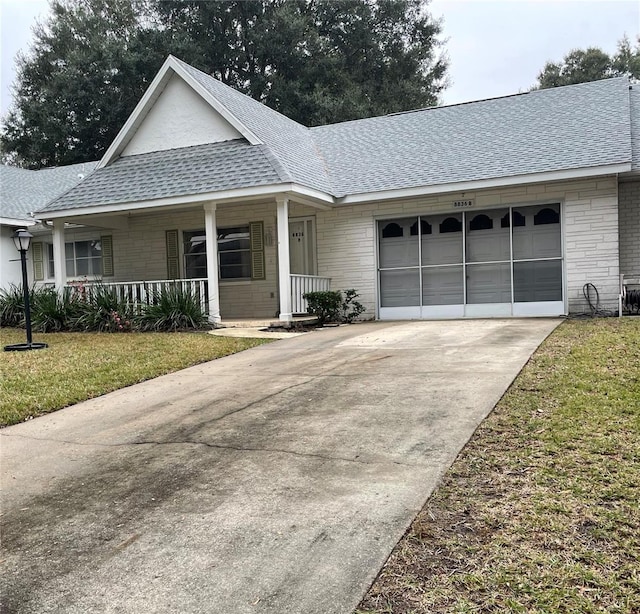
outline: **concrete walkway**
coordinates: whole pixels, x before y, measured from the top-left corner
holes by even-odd
[[[211,613],[346,614],[353,610],[396,543],[480,421],[488,414],[530,355],[558,322],[550,320],[481,320],[448,322],[372,323],[329,329],[274,343],[140,384],[0,432],[3,542],[1,612],[87,614]]]

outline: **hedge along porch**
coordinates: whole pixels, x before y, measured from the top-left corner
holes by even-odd
[[[60,289],[74,279],[98,279],[114,288],[123,297],[143,297],[171,282],[181,281],[183,287],[191,287],[200,297],[211,322],[218,323],[223,318],[277,318],[287,322],[294,315],[306,312],[305,292],[330,289],[330,279],[317,276],[314,207],[291,204],[287,195],[269,201],[249,203],[237,202],[219,204],[208,202],[198,206],[166,207],[153,210],[118,215],[65,218],[55,222],[52,243],[45,240],[38,249],[53,256],[53,260],[40,267],[38,258],[34,258],[37,280],[53,282]],[[71,245],[82,243],[73,239],[79,237],[100,245],[102,268],[82,269],[82,274],[70,275],[66,269],[73,261],[69,258]],[[66,257],[60,267],[57,257],[56,242],[66,245]],[[80,222],[93,226],[79,234],[76,225]],[[290,217],[290,210],[297,211],[296,217]]]

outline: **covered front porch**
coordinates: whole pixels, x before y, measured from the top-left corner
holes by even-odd
[[[95,283],[113,291],[120,300],[133,306],[151,303],[161,290],[177,287],[193,294],[213,325],[245,318],[286,322],[309,311],[304,296],[308,292],[330,290],[332,281],[327,275],[319,275],[316,250],[315,203],[291,202],[287,196],[278,196],[274,200],[191,203],[182,205],[173,203],[161,208],[135,210],[131,206],[125,214],[98,214],[53,219],[50,245],[42,245],[44,280],[59,289],[80,284],[89,290]]]

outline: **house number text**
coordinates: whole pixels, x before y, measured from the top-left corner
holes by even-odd
[[[459,201],[454,201],[453,206],[455,208],[466,208],[471,207],[475,204],[473,200],[457,200]]]

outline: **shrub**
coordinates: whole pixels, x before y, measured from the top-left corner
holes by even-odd
[[[342,302],[342,321],[346,323],[351,323],[361,315],[366,309],[360,302],[356,300],[359,296],[359,295],[355,289],[348,289],[344,291],[344,296]]]
[[[201,329],[208,324],[207,316],[202,310],[198,296],[189,287],[185,288],[179,285],[173,285],[154,294],[151,304],[142,306],[140,315],[136,316],[135,321],[138,328],[144,331],[167,331],[171,332],[190,329]]]
[[[69,329],[79,331],[112,332],[125,332],[131,330],[132,315],[132,307],[125,302],[118,299],[115,291],[99,283],[95,283],[88,286],[81,284],[67,291],[74,306],[73,315],[69,319]]]
[[[340,321],[340,315],[342,304],[342,294],[338,291],[316,291],[303,294],[303,297],[307,302],[309,312],[318,318],[318,324],[321,326],[328,322],[335,322]]]
[[[22,286],[13,284],[10,284],[8,288],[0,290],[0,326],[5,327],[17,327],[24,326],[24,303]]]
[[[323,325],[328,322],[340,322],[351,323],[360,315],[365,311],[364,305],[355,300],[359,295],[355,289],[349,289],[344,291],[344,296],[341,291],[326,291],[310,292],[303,295],[303,298],[307,301],[309,312],[318,318],[318,324]]]
[[[44,288],[31,292],[30,298],[32,326],[35,331],[44,332],[57,332],[68,329],[70,320],[72,320],[75,309],[74,301],[70,297],[69,293],[65,292],[62,297],[53,288]]]

